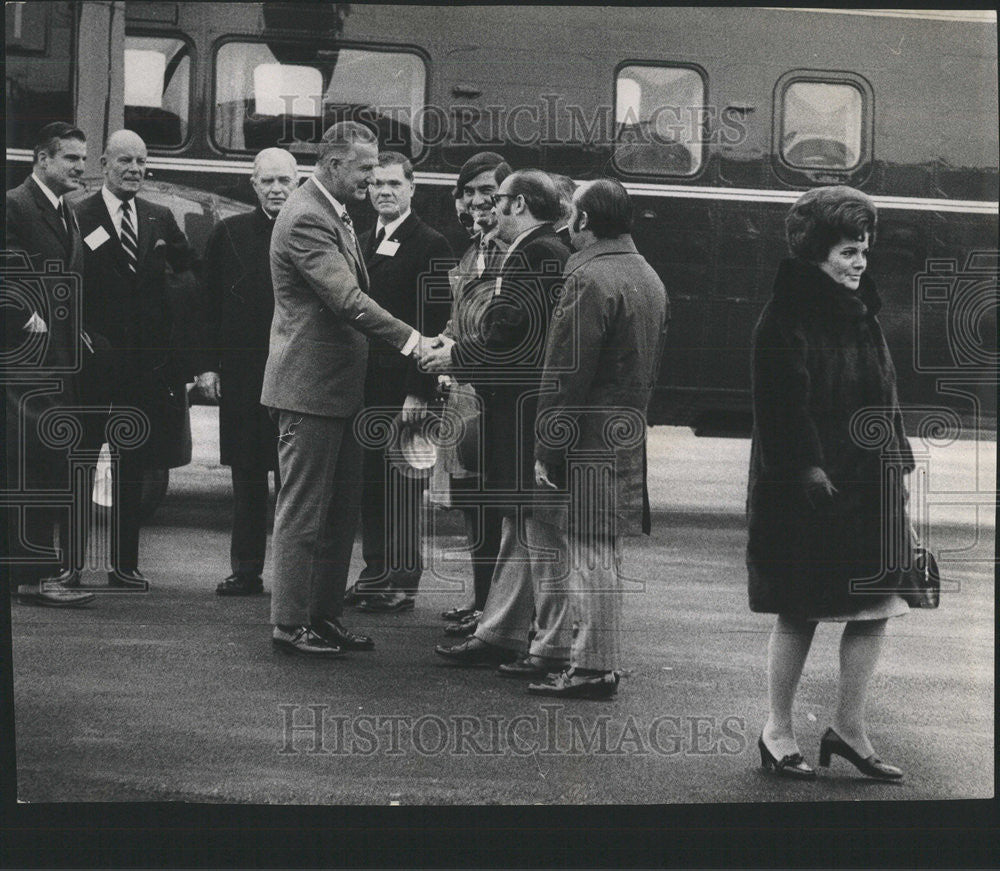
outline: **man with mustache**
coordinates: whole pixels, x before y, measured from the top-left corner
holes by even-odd
[[[193,253],[169,209],[138,197],[146,172],[147,150],[144,141],[133,131],[120,130],[110,135],[101,162],[105,181],[101,190],[81,202],[76,209],[84,244],[84,320],[108,345],[83,374],[85,403],[100,413],[85,413],[83,449],[99,450],[105,436],[105,424],[116,408],[133,407],[145,414],[150,434],[141,444],[120,448],[117,468],[113,467],[116,484],[112,528],[110,587],[144,591],[149,585],[138,566],[140,502],[145,468],[166,468],[187,416],[186,384],[193,373],[185,355],[174,347],[174,317],[167,291],[167,271],[177,274],[192,269]],[[65,585],[79,585],[79,574],[71,571]]]
[[[360,238],[370,283],[369,295],[390,314],[418,327],[425,335],[437,335],[446,326],[448,305],[433,301],[433,282],[443,283],[455,259],[445,237],[426,224],[410,207],[415,188],[412,164],[403,154],[387,150],[380,155],[368,196],[379,216],[374,228]],[[361,513],[364,566],[356,586],[361,610],[383,612],[412,611],[422,570],[421,552],[421,508],[425,479],[390,462],[385,447],[366,446],[364,462],[364,484]],[[418,372],[416,363],[379,339],[370,341],[364,405],[393,414],[402,413],[406,422],[417,422],[425,415],[428,401],[434,397],[437,378]]]
[[[219,401],[220,463],[231,467],[233,486],[233,515],[230,552],[231,574],[216,586],[219,596],[248,596],[262,593],[267,531],[268,472],[273,472],[275,492],[280,488],[277,452],[277,428],[260,402],[274,306],[269,249],[275,219],[297,182],[298,171],[295,156],[280,148],[266,148],[256,155],[250,181],[259,203],[252,213],[235,215],[219,223],[208,240],[205,255],[202,289],[204,338],[196,385],[207,398]]]

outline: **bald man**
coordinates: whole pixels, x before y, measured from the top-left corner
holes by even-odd
[[[177,274],[191,269],[193,254],[169,209],[138,198],[145,176],[147,153],[144,141],[132,131],[123,130],[112,133],[100,161],[105,181],[101,191],[81,201],[76,211],[84,244],[84,319],[108,344],[89,371],[84,373],[84,400],[92,409],[84,415],[84,448],[98,449],[104,440],[107,417],[115,408],[134,407],[144,414],[149,424],[149,438],[133,448],[121,450],[116,478],[116,505],[112,515],[112,544],[108,582],[113,587],[142,591],[149,585],[138,566],[139,540],[139,509],[144,468],[167,468],[186,415],[186,383],[193,373],[179,350],[172,348],[174,319],[166,291],[167,265]],[[78,574],[66,583],[79,584]]]
[[[297,183],[298,173],[295,157],[281,148],[266,148],[256,156],[250,182],[258,200],[254,212],[230,217],[216,226],[206,247],[201,298],[205,305],[202,321],[205,331],[196,385],[209,398],[220,402],[220,463],[231,467],[233,486],[233,507],[230,558],[231,574],[218,584],[215,591],[222,596],[248,596],[262,593],[267,531],[268,475],[273,471],[275,493],[280,487],[277,450],[277,427],[260,402],[274,306],[269,253],[274,220]]]

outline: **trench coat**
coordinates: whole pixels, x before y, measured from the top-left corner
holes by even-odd
[[[563,294],[552,318],[546,350],[543,386],[555,381],[555,392],[545,387],[539,400],[534,456],[548,465],[570,500],[545,505],[540,490],[534,509],[535,516],[573,531],[614,537],[650,532],[650,514],[646,475],[646,409],[656,383],[669,317],[669,302],[662,280],[637,250],[630,235],[600,240],[571,256],[566,265]],[[568,475],[568,468],[575,465],[577,472]]]
[[[899,587],[899,571],[886,572],[887,541],[902,549],[911,547],[902,477],[883,474],[889,460],[907,473],[914,468],[913,456],[904,432],[896,388],[895,369],[876,316],[882,304],[872,281],[865,273],[856,294],[834,282],[813,264],[792,258],[780,264],[772,298],[763,311],[753,334],[752,379],[754,418],[747,500],[749,600],[751,611],[817,618],[864,612]],[[810,467],[822,468],[838,492],[833,498],[808,499],[800,475]],[[880,594],[863,593],[857,583],[875,579],[867,588]]]

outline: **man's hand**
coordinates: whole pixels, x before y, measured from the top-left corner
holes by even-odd
[[[838,491],[826,474],[824,470],[818,467],[809,467],[801,473],[800,479],[805,489],[806,495],[811,505],[815,508],[822,504],[830,502]]]
[[[207,371],[196,376],[195,381],[195,386],[207,399],[218,402],[221,396],[221,384],[219,374],[211,371]]]
[[[453,367],[451,351],[455,343],[453,339],[440,335],[434,339],[430,349],[419,361],[421,370],[429,372],[435,372],[439,373],[447,371]]]
[[[557,485],[551,480],[551,474],[546,463],[536,459],[534,467],[534,474],[536,486],[546,486],[553,489],[557,489]]]
[[[427,416],[427,402],[421,398],[413,395],[407,395],[404,401],[401,416],[402,423],[409,424],[419,423]]]

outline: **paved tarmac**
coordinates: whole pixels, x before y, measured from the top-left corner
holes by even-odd
[[[765,647],[773,618],[748,612],[745,589],[743,508],[749,441],[695,438],[687,429],[654,428],[650,456],[654,535],[631,543],[624,565],[630,579],[624,618],[627,673],[616,700],[605,703],[528,697],[523,681],[447,666],[432,650],[444,637],[439,612],[460,602],[472,576],[463,557],[442,561],[446,549],[461,547],[460,525],[450,512],[434,512],[438,533],[430,554],[438,577],[426,575],[415,612],[397,615],[346,614],[347,625],[374,635],[378,649],[325,663],[275,654],[269,641],[268,598],[219,599],[213,588],[228,571],[229,473],[217,464],[215,408],[194,408],[195,461],[172,474],[170,494],[142,536],[142,565],[153,586],[148,594],[103,595],[85,611],[57,611],[14,605],[12,618],[18,797],[27,802],[164,800],[301,804],[467,804],[660,803],[982,798],[992,796],[994,779],[994,530],[995,442],[965,441],[931,449],[928,492],[934,546],[954,583],[937,612],[914,612],[894,622],[870,701],[870,734],[879,753],[907,771],[903,784],[869,782],[839,758],[813,783],[779,781],[760,771],[756,740],[765,714]],[[838,626],[820,626],[799,692],[796,724],[802,749],[813,764],[835,700]]]

